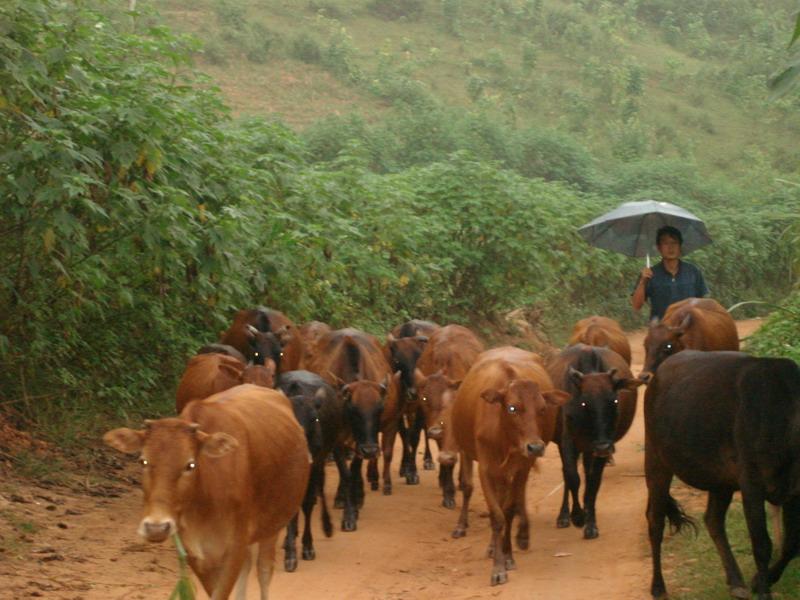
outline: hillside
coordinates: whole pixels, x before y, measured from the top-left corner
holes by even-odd
[[[512,127],[552,127],[571,135],[603,164],[647,158],[673,157],[697,163],[701,170],[735,179],[749,180],[754,169],[795,172],[798,155],[794,140],[800,125],[794,99],[768,103],[764,81],[784,60],[791,2],[754,0],[686,2],[682,0],[600,1],[524,0],[369,0],[195,0],[166,0],[161,9],[166,21],[178,30],[196,34],[205,45],[196,62],[220,86],[235,115],[273,115],[303,130],[322,117],[355,114],[374,124],[396,108],[432,101],[497,117]]]

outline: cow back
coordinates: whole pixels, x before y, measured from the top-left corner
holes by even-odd
[[[568,342],[570,346],[580,343],[592,346],[607,347],[615,352],[625,360],[629,367],[631,363],[631,349],[628,339],[618,322],[609,318],[595,315],[578,321],[575,326]]]
[[[416,319],[413,319],[396,326],[391,330],[391,334],[396,338],[407,337],[412,337],[418,335],[431,336],[436,330],[440,329],[440,326],[434,322]]]
[[[278,534],[297,511],[304,495],[309,473],[309,457],[304,433],[294,417],[289,400],[281,392],[245,383],[186,406],[180,416],[187,421],[199,424],[199,429],[208,434],[223,432],[235,437],[239,447],[219,458],[198,457],[198,475],[203,474],[198,483],[197,505],[183,514],[183,524],[187,530],[200,529],[207,530],[209,514],[213,510],[213,518],[230,522],[215,525],[231,534],[231,527],[248,532],[248,544]]]
[[[665,313],[663,323],[669,327],[679,327],[690,314],[691,322],[683,336],[683,343],[687,349],[691,349],[707,351],[738,351],[740,346],[735,323],[729,312],[716,301],[709,298],[690,298],[670,305]]]
[[[417,361],[417,368],[425,375],[430,375],[440,370],[453,380],[460,380],[465,376],[484,348],[483,344],[477,336],[467,328],[457,325],[447,325],[433,332],[422,354]]]
[[[318,344],[323,337],[333,330],[330,326],[320,321],[311,321],[300,326],[298,332],[303,341],[303,357],[299,368],[305,370],[313,366],[319,353]]]
[[[240,384],[245,365],[237,358],[225,354],[211,353],[209,354],[198,354],[189,360],[177,388],[176,395],[176,412],[180,412],[191,400],[202,399]]]

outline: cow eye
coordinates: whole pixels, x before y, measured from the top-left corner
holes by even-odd
[[[585,402],[581,402],[581,406],[583,407],[587,407],[587,403],[584,401]]]
[[[186,472],[194,470],[196,467],[196,465],[195,461],[189,461],[187,465],[186,466]]]
[[[253,353],[254,358],[259,359],[261,355],[260,356],[260,352],[257,351]]]
[[[141,460],[140,458],[140,464],[144,467],[148,466],[149,465],[149,461],[146,459],[142,458]]]
[[[424,402],[428,402],[428,400],[427,396],[423,396],[422,401]]]
[[[284,352],[282,350],[280,353],[280,357],[282,358],[284,356]]]
[[[508,412],[511,414],[516,414],[518,411],[516,406],[511,405],[511,406],[508,407]]]
[[[672,351],[673,347],[674,346],[670,343],[668,343],[667,345],[666,343],[665,350],[668,351]]]
[[[619,401],[618,397],[614,397],[614,404],[618,404],[619,402]]]

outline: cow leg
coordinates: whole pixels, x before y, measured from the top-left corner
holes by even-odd
[[[334,502],[334,508],[345,508],[347,494],[349,493],[350,479],[349,471],[344,453],[344,448],[338,446],[333,449],[333,455],[339,474],[339,481]]]
[[[287,525],[286,531],[286,535],[283,546],[284,550],[284,568],[286,572],[294,572],[297,568],[296,539],[297,535],[299,514],[297,512]]]
[[[772,585],[779,580],[785,568],[790,561],[800,553],[800,498],[794,497],[782,506],[784,535],[780,558],[770,569],[769,574],[769,581]]]
[[[235,589],[235,600],[246,600],[247,594],[247,582],[253,560],[253,555],[257,550],[257,544],[252,544],[248,547],[247,552],[236,582]]]
[[[725,528],[725,519],[733,494],[733,490],[724,490],[722,491],[710,491],[708,495],[708,501],[704,519],[707,529],[721,559],[726,575],[726,580],[731,592],[732,596],[739,598],[749,598],[749,593],[745,586],[741,572],[730,547]]]
[[[311,476],[307,488],[305,497],[302,505],[304,516],[304,531],[302,541],[303,548],[302,553],[303,560],[315,560],[315,551],[313,545],[313,537],[311,531],[311,519],[316,501],[319,483],[319,477],[318,470],[316,465],[312,465]]]
[[[452,537],[456,538],[465,537],[468,525],[468,509],[470,500],[473,490],[473,465],[472,460],[467,458],[464,453],[460,453],[460,460],[461,465],[459,474],[460,484],[462,491],[462,507],[456,527],[452,533]]]
[[[367,479],[370,485],[370,489],[374,491],[378,490],[379,486],[378,460],[377,457],[368,460],[367,471]]]
[[[607,457],[595,457],[587,452],[583,457],[584,469],[586,482],[584,494],[584,508],[586,516],[586,523],[584,529],[584,539],[595,539],[600,535],[597,526],[595,508],[596,500],[602,480],[603,471],[607,461]]]
[[[245,562],[249,556],[249,546],[241,544],[233,547],[225,555],[222,562],[214,589],[211,595],[211,600],[227,600],[236,583]],[[246,539],[246,532],[242,531],[237,531],[234,535],[233,539]]]
[[[443,495],[442,505],[446,508],[455,509],[455,486],[453,476],[455,465],[440,465],[439,480]]]
[[[363,507],[365,495],[364,484],[361,470],[363,459],[357,456],[352,459],[350,466],[350,484],[352,501],[356,509],[357,510]]]
[[[424,425],[422,411],[418,409],[415,413],[415,418],[410,429],[406,432],[407,438],[407,444],[406,483],[409,485],[416,485],[420,483],[419,475],[417,470],[416,459],[416,455],[422,429]]]
[[[503,488],[504,481],[498,481],[497,477],[492,477],[484,463],[479,463],[478,469],[482,490],[489,509],[492,531],[492,543],[490,550],[494,561],[490,581],[491,585],[505,584],[508,580],[503,542],[503,534],[506,527],[506,517],[497,492]]]
[[[339,491],[337,491],[337,501],[340,493],[342,494],[342,508],[344,508],[341,524],[341,530],[347,532],[356,530],[357,512],[353,496],[353,488],[351,470],[346,464],[342,447],[336,447],[334,450],[334,455],[339,473]]]
[[[765,500],[764,493],[745,476],[741,488],[744,511],[752,546],[752,550],[757,570],[752,582],[752,588],[759,600],[767,600],[771,598],[769,576],[769,563],[772,552],[772,545],[768,532],[766,523]]]
[[[333,534],[333,527],[325,495],[325,459],[320,459],[315,462],[315,466],[318,471],[318,487],[317,492],[319,496],[321,507],[320,509],[323,532],[326,537],[331,537]]]
[[[397,432],[396,425],[389,424],[388,431],[383,431],[381,436],[383,460],[383,495],[391,495],[392,491],[392,486],[390,469],[393,456],[394,445]]]
[[[219,567],[211,568],[204,567],[204,563],[196,560],[189,554],[187,561],[193,573],[195,573],[207,595],[210,597],[213,592],[217,580],[219,575]]]
[[[268,590],[274,570],[274,565],[277,537],[273,536],[265,541],[260,542],[258,556],[256,565],[258,578],[260,589],[260,600],[268,600]]]
[[[526,488],[530,472],[530,469],[526,468],[521,471],[514,480],[513,486],[513,490],[516,513],[519,517],[519,524],[516,539],[517,547],[522,550],[527,550],[529,547],[529,522],[526,504]]]
[[[585,515],[581,507],[579,498],[580,478],[577,465],[578,453],[570,436],[565,431],[559,449],[562,465],[562,473],[564,481],[564,490],[561,507],[557,521],[557,527],[562,528],[569,527],[570,521],[577,527],[583,526],[585,519]],[[569,512],[569,498],[571,494],[573,504],[572,513]]]
[[[429,437],[428,439],[427,431],[424,426],[424,419],[423,421],[424,447],[423,466],[424,470],[435,470],[435,465],[432,458],[432,454],[430,448]]]
[[[648,497],[646,513],[648,524],[648,532],[651,549],[652,565],[651,595],[657,599],[662,599],[667,597],[661,564],[661,548],[663,537],[664,523],[671,499],[669,493],[672,474],[658,460],[646,438],[645,451],[645,474],[648,491]]]

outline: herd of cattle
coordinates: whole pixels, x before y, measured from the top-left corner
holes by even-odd
[[[175,394],[178,417],[145,422],[144,430],[116,429],[103,436],[106,443],[119,450],[140,455],[145,506],[138,532],[155,543],[179,532],[189,557],[189,564],[212,599],[226,599],[238,582],[242,599],[251,561],[255,559],[262,597],[266,599],[279,533],[287,526],[284,569],[297,569],[295,542],[300,508],[305,517],[301,556],[308,561],[316,556],[309,522],[315,502],[320,499],[324,534],[334,531],[324,494],[325,462],[333,457],[340,475],[334,506],[342,509],[341,530],[354,532],[365,498],[362,462],[367,461],[366,477],[373,491],[379,489],[378,457],[383,455],[382,493],[392,494],[391,462],[397,433],[403,442],[398,474],[409,484],[420,483],[415,455],[424,431],[423,469],[435,469],[428,440],[438,444],[439,480],[445,507],[456,508],[454,466],[460,461],[459,485],[463,500],[453,537],[466,535],[475,460],[491,523],[491,584],[504,583],[513,567],[512,522],[517,517],[516,547],[528,548],[529,530],[525,496],[529,471],[551,440],[559,446],[565,486],[557,527],[581,526],[587,540],[599,536],[595,504],[605,466],[613,461],[614,446],[626,433],[635,415],[638,385],[648,385],[645,397],[647,512],[653,564],[652,595],[666,597],[660,558],[665,517],[675,529],[694,524],[669,493],[673,476],[709,493],[705,522],[720,555],[733,596],[750,596],[727,540],[723,521],[734,491],[741,490],[757,571],[752,585],[759,598],[770,598],[769,589],[800,549],[800,371],[793,361],[752,357],[741,352],[734,321],[720,305],[711,299],[688,299],[670,307],[663,321],[651,323],[645,342],[645,366],[637,378],[630,372],[631,348],[618,323],[598,315],[577,322],[567,348],[547,358],[509,345],[486,350],[480,339],[466,327],[413,320],[394,328],[384,343],[357,329],[334,330],[319,321],[297,327],[279,311],[261,308],[239,311],[219,342],[202,348],[189,362]],[[772,545],[766,528],[765,501],[783,508],[783,547],[777,562],[770,567]],[[579,458],[586,476],[582,507],[579,495]]]

